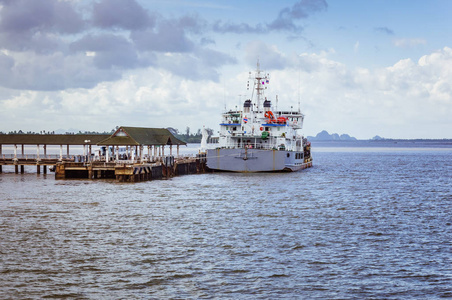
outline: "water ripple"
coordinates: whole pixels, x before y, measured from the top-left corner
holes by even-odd
[[[315,152],[315,167],[298,173],[268,174],[243,174],[219,173],[176,177],[170,180],[153,181],[134,184],[118,184],[113,181],[56,181],[50,176],[1,174],[0,198],[0,299],[31,298],[83,299],[104,298],[188,299],[207,298],[250,298],[254,299],[285,298],[331,299],[358,298],[398,299],[403,298],[446,298],[452,296],[451,241],[452,153],[447,151],[421,151],[351,152]]]

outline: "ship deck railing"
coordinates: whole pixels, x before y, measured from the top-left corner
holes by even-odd
[[[300,152],[304,150],[300,147],[296,147],[296,149],[292,149],[288,148],[277,147],[273,145],[272,146],[260,145],[244,145],[225,147],[218,147],[218,145],[216,144],[212,144],[210,148],[209,146],[209,149],[243,149],[247,148],[253,150],[257,149],[258,150],[280,150],[295,151]]]

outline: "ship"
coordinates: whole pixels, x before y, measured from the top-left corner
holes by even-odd
[[[206,164],[208,168],[214,171],[247,172],[266,172],[297,171],[312,167],[311,144],[300,132],[303,127],[304,117],[299,105],[298,110],[277,110],[278,99],[276,95],[276,107],[272,106],[272,101],[265,96],[265,91],[270,82],[270,74],[263,72],[258,61],[256,70],[253,77],[251,71],[247,89],[251,91],[251,97],[243,102],[243,109],[225,110],[222,114],[219,136],[211,139],[214,143],[209,143],[206,150]]]

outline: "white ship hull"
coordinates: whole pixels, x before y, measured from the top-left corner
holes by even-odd
[[[235,149],[215,149],[207,150],[207,167],[213,170],[236,172],[264,172],[287,171],[296,171],[310,167],[312,163],[304,161],[303,157],[299,153],[297,156],[295,151],[273,150],[251,149],[237,148]]]

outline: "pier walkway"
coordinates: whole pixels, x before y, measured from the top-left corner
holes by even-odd
[[[15,167],[15,173],[24,173],[24,166],[36,166],[36,172],[46,174],[48,168],[55,173],[55,179],[80,178],[96,179],[101,178],[114,178],[118,181],[126,181],[131,182],[172,177],[172,176],[205,172],[205,155],[200,154],[195,157],[179,156],[179,145],[187,145],[175,137],[166,129],[154,128],[120,127],[113,135],[96,135],[74,134],[59,135],[55,134],[16,134],[10,135],[0,134],[0,174],[3,166],[11,165]],[[59,154],[47,154],[48,146],[59,147]],[[13,147],[13,153],[3,154],[3,145]],[[71,146],[79,151],[83,146],[83,154],[77,153],[70,153]],[[25,153],[25,145],[28,153],[31,147],[36,146],[36,154]],[[165,146],[169,148],[169,154],[165,156]],[[177,154],[173,155],[173,146],[176,146]],[[101,147],[93,152],[93,146]]]

